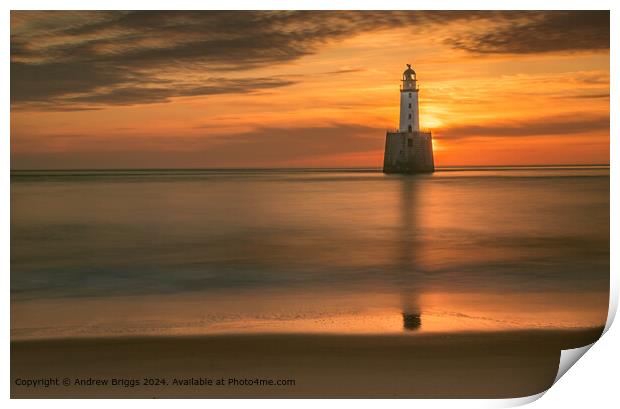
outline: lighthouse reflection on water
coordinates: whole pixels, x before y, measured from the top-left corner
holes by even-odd
[[[399,268],[408,279],[402,286],[401,302],[403,325],[403,330],[408,331],[415,331],[420,329],[422,325],[422,314],[418,298],[419,289],[414,281],[419,272],[420,267],[416,260],[416,251],[417,246],[416,239],[416,182],[419,177],[426,177],[421,175],[402,175],[401,213],[400,229],[397,230],[400,236],[397,240],[401,243],[399,253],[396,259],[399,264]]]
[[[421,326],[421,314],[417,313],[408,313],[404,312],[402,313],[403,319],[403,328],[406,330],[413,331],[419,329]]]

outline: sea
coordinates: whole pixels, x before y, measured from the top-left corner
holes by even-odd
[[[546,328],[579,328],[603,326],[608,316],[610,261],[610,183],[608,166],[547,166],[535,167],[441,168],[431,174],[408,175],[384,174],[378,169],[232,169],[11,171],[11,339],[27,339],[120,336],[165,336],[234,333],[315,333],[412,335],[431,332],[488,331]]]

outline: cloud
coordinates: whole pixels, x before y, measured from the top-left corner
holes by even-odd
[[[609,99],[610,97],[610,93],[608,92],[602,92],[598,93],[590,93],[572,94],[564,96],[563,98],[587,99]]]
[[[214,78],[224,79],[224,83],[244,79],[248,90],[275,88],[293,84],[278,78],[255,77],[250,73],[253,69],[286,63],[316,53],[327,44],[364,33],[387,29],[412,27],[412,35],[429,35],[435,28],[459,22],[468,29],[464,34],[444,40],[452,47],[478,53],[531,53],[553,51],[597,50],[609,48],[609,12],[519,12],[467,11],[390,12],[386,11],[278,11],[158,11],[108,12],[12,11],[11,16],[11,100],[13,108],[64,109],[90,109],[112,104],[128,104],[164,102],[175,96],[198,95],[238,92],[237,87],[215,86],[209,82]]]
[[[117,67],[110,67],[87,62],[76,61],[71,63],[55,62],[43,64],[30,64],[18,62],[11,62],[11,103],[17,103],[27,101],[49,101],[67,94],[90,92],[99,87],[116,85],[130,80],[128,73]]]
[[[596,131],[605,131],[609,132],[610,123],[610,119],[609,115],[587,115],[576,113],[575,115],[569,116],[561,116],[537,118],[520,121],[506,122],[479,126],[473,125],[458,126],[436,130],[434,136],[440,139],[460,139],[476,137],[516,137],[539,136],[553,136],[586,133]]]
[[[531,12],[526,20],[517,19],[483,33],[472,33],[459,38],[452,38],[445,41],[454,47],[471,52],[486,54],[493,53],[524,54],[561,51],[608,50],[610,43],[610,11],[552,11],[543,13]]]
[[[293,81],[276,78],[254,78],[250,81],[237,79],[215,78],[206,79],[199,84],[189,84],[175,83],[174,87],[156,86],[145,86],[133,85],[124,85],[102,90],[98,89],[91,92],[76,96],[58,95],[50,104],[43,102],[26,106],[57,110],[96,109],[110,105],[126,105],[160,103],[169,102],[171,97],[177,97],[203,95],[211,95],[231,93],[242,94],[253,93],[265,89],[270,89],[292,85]]]
[[[215,138],[210,146],[205,150],[205,154],[214,158],[223,157],[232,158],[240,163],[255,159],[263,160],[267,163],[284,159],[288,160],[322,156],[365,152],[383,148],[385,131],[384,129],[352,124],[336,124],[326,126],[289,128],[261,127],[249,132]]]
[[[251,131],[225,135],[221,134],[206,135],[202,137],[190,136],[142,136],[133,134],[124,137],[121,133],[112,136],[92,136],[86,139],[78,135],[53,134],[48,135],[22,136],[12,146],[11,164],[13,169],[19,169],[113,168],[150,167],[260,167],[287,166],[296,161],[330,156],[375,151],[380,151],[384,145],[385,129],[350,124],[334,123],[322,126],[289,128],[260,127]],[[36,145],[36,151],[31,148]]]

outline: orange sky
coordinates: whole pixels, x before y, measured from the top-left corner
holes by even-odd
[[[580,12],[514,13],[300,13],[203,13],[11,12],[11,156],[13,169],[56,168],[330,167],[381,167],[385,130],[398,127],[399,80],[406,63],[413,63],[420,83],[420,124],[433,130],[436,166],[609,163],[609,14]]]

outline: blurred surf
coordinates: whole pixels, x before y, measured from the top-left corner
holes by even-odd
[[[12,336],[52,335],[45,328],[54,328],[53,334],[148,333],[196,333],[221,331],[384,332],[413,330],[444,331],[469,329],[597,326],[605,322],[609,279],[609,168],[605,166],[555,167],[448,168],[429,175],[385,175],[373,169],[34,171],[13,171],[11,175],[11,266]],[[67,315],[83,307],[94,307],[82,320]],[[139,314],[114,310],[114,303],[133,309],[152,309]],[[169,312],[161,311],[152,300],[160,300]]]

